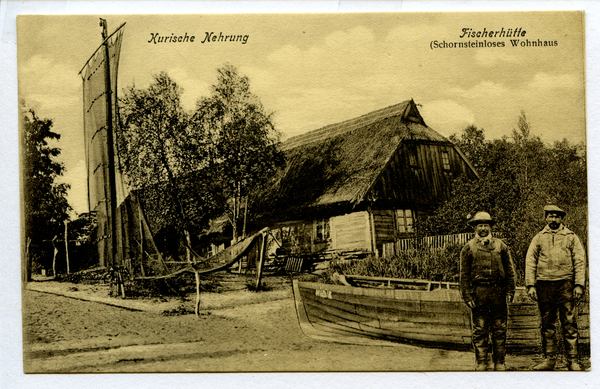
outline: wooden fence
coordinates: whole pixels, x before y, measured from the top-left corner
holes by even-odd
[[[443,248],[450,244],[454,244],[463,245],[473,238],[474,233],[463,233],[459,234],[442,235],[419,238],[400,239],[394,242],[384,243],[383,246],[381,255],[385,258],[391,257],[402,251],[420,248]]]

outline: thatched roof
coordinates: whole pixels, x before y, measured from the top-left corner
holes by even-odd
[[[433,140],[444,141],[448,141],[444,137],[432,129],[427,127],[416,106],[413,100],[408,100],[401,103],[366,114],[362,116],[339,123],[328,125],[319,129],[297,136],[290,138],[282,144],[282,150],[288,150],[300,146],[315,142],[321,142],[354,130],[363,129],[367,128],[382,120],[394,117],[400,117],[403,121],[423,124],[429,131],[428,135],[416,128],[415,136],[422,137]],[[404,134],[409,136],[411,134]]]
[[[293,213],[297,210],[309,208],[320,208],[343,203],[353,206],[364,201],[370,190],[400,145],[407,141],[431,143],[442,143],[454,147],[450,141],[434,130],[426,125],[413,100],[409,100],[344,122],[327,126],[305,134],[291,138],[281,145],[286,154],[287,166],[278,177],[274,190],[277,198],[272,206],[279,212]]]

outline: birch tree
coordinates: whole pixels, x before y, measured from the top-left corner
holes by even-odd
[[[203,133],[193,131],[189,125],[191,116],[181,107],[181,96],[184,90],[164,72],[160,72],[146,90],[132,86],[128,87],[119,102],[121,124],[118,133],[119,148],[118,153],[129,183],[133,188],[141,191],[146,211],[157,228],[171,227],[183,235],[189,246],[191,231],[199,231],[206,225],[219,202],[213,198],[219,193],[210,182],[210,166]]]
[[[248,77],[240,75],[233,65],[225,65],[217,69],[218,79],[216,84],[212,86],[212,96],[200,99],[197,103],[195,112],[191,120],[194,131],[204,134],[210,145],[210,159],[214,163],[221,181],[224,195],[228,200],[227,207],[227,214],[233,227],[233,240],[236,241],[244,235],[248,209],[252,206],[248,201],[250,191],[254,188],[262,186],[284,162],[283,155],[276,147],[279,137],[272,120],[273,114],[265,110],[258,97],[250,91],[250,81]]]

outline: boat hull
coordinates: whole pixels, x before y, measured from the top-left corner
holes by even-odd
[[[293,285],[295,302],[301,328],[306,335],[318,339],[349,343],[379,344],[412,343],[435,347],[455,349],[471,349],[471,311],[464,303],[457,289],[438,289],[432,291],[358,287],[294,281]],[[518,287],[514,302],[508,305],[507,348],[509,352],[537,352],[541,343],[540,336],[540,319],[537,305],[528,299],[524,289]],[[580,304],[579,318],[581,342],[589,345],[589,311],[586,304]]]

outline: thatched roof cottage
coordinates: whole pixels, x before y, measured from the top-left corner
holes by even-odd
[[[326,251],[356,251],[377,252],[383,244],[413,234],[415,220],[425,215],[451,195],[451,180],[463,174],[472,179],[477,178],[477,173],[465,156],[454,144],[426,124],[412,99],[362,116],[291,138],[282,144],[287,160],[287,167],[278,174],[268,192],[272,196],[267,202],[269,211],[264,223],[277,230],[287,252],[312,253]]]

